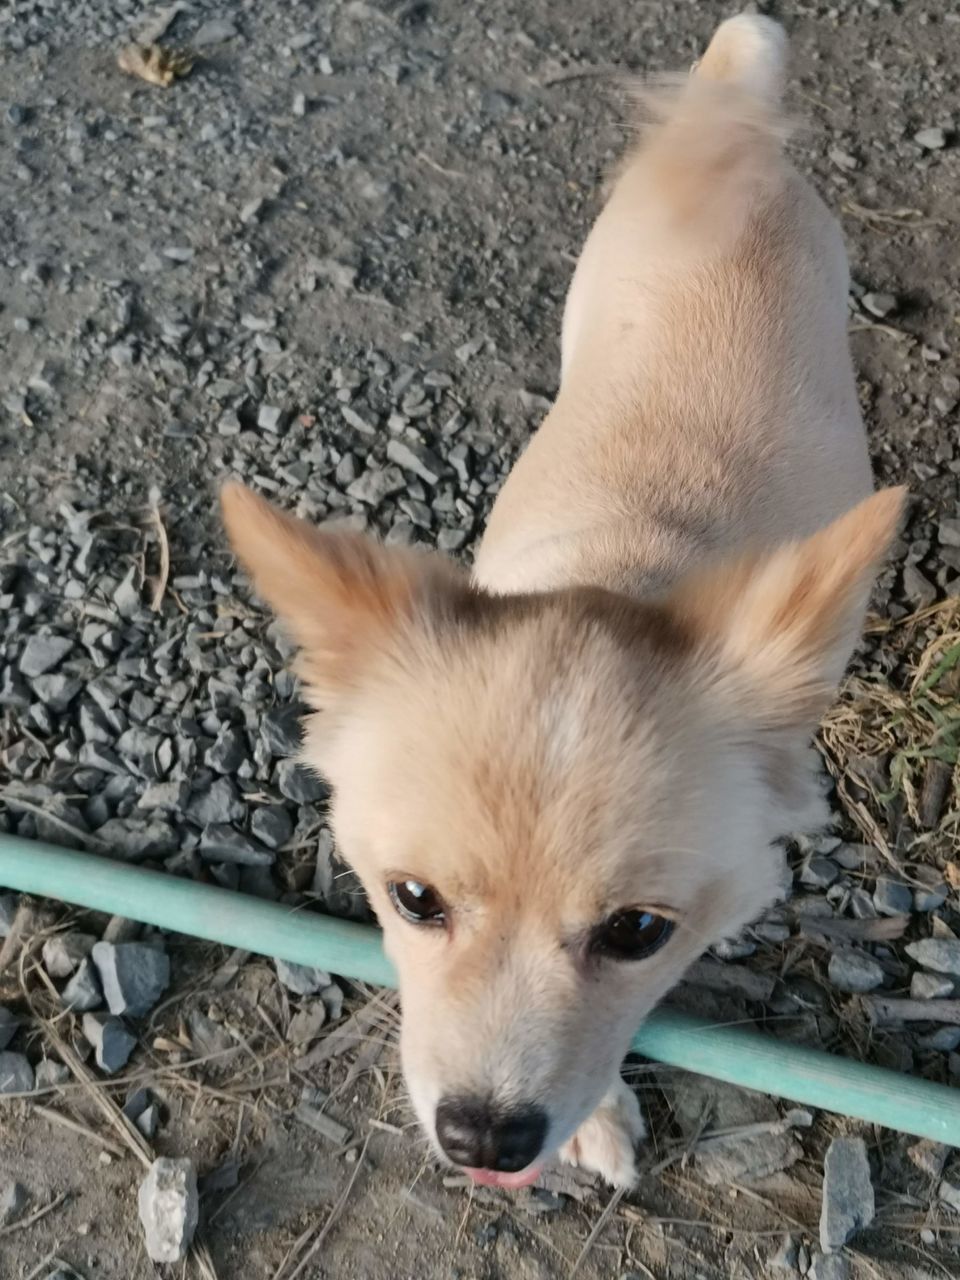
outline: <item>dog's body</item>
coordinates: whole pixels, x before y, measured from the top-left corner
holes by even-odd
[[[494,508],[476,564],[477,581],[493,591],[543,590],[582,582],[647,596],[716,552],[776,545],[822,528],[871,492],[871,472],[846,339],[848,275],[840,229],[817,195],[782,157],[778,105],[784,45],[781,29],[768,20],[745,17],[723,24],[690,82],[655,102],[667,115],[629,156],[579,259],[564,316],[561,389],[556,403],[512,473]]]
[[[364,880],[401,978],[405,1076],[420,1119],[437,1146],[479,1180],[509,1187],[529,1182],[553,1153],[629,1183],[640,1111],[616,1070],[637,1024],[707,945],[739,929],[776,895],[780,870],[770,842],[822,816],[810,766],[809,736],[854,647],[873,572],[898,524],[900,492],[871,493],[871,475],[846,342],[847,267],[837,224],[782,156],[778,102],[784,53],[781,30],[763,17],[743,17],[722,26],[691,80],[655,102],[661,117],[628,158],[579,261],[564,318],[562,386],[556,404],[497,499],[471,582],[441,558],[379,547],[357,535],[307,528],[236,486],[223,495],[230,536],[262,592],[291,626],[303,652],[301,671],[313,706],[304,755],[334,783],[333,818],[340,846]]]

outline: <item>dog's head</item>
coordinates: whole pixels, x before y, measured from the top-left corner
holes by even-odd
[[[358,871],[378,916],[402,985],[404,1070],[411,1097],[427,1133],[457,1165],[496,1171],[503,1185],[520,1184],[574,1132],[608,1090],[637,1025],[707,946],[737,930],[775,897],[780,868],[770,842],[800,824],[811,794],[805,742],[843,670],[860,624],[875,567],[894,534],[902,504],[902,491],[882,491],[808,541],[697,573],[654,603],[641,603],[593,588],[505,598],[480,593],[459,569],[434,554],[382,547],[361,535],[315,528],[280,513],[239,485],[229,485],[223,499],[229,535],[260,592],[286,621],[301,648],[300,675],[316,713],[308,722],[304,756],[334,787],[333,820],[341,850]]]

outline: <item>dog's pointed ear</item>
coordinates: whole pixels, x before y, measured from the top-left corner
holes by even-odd
[[[237,481],[229,481],[222,489],[221,502],[225,525],[234,550],[250,576],[257,591],[289,629],[302,652],[299,668],[312,701],[321,707],[357,682],[372,655],[385,649],[405,624],[438,617],[470,592],[466,577],[453,563],[435,553],[384,547],[372,538],[352,531],[317,527],[281,511]]]
[[[813,727],[830,702],[860,630],[875,575],[898,530],[907,491],[901,487],[879,491],[827,527],[803,541],[788,544],[767,555],[754,555],[695,571],[670,590],[662,602],[668,613],[693,640],[694,652],[710,655],[721,683],[736,700],[736,712],[762,728]]]

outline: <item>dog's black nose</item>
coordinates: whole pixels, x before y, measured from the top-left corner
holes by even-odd
[[[547,1133],[548,1121],[546,1113],[537,1106],[517,1107],[499,1110],[483,1100],[469,1097],[454,1097],[441,1100],[436,1115],[436,1133],[442,1149],[453,1162],[464,1167],[492,1170],[505,1173],[519,1172],[534,1162],[541,1151]]]

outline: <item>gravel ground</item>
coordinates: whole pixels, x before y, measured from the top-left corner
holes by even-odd
[[[679,68],[694,60],[726,7],[493,1],[473,10],[444,1],[172,5],[164,40],[200,54],[191,72],[164,89],[120,73],[117,51],[158,21],[127,0],[11,0],[0,19],[0,220],[0,828],[363,919],[367,908],[324,828],[324,787],[292,762],[299,712],[284,639],[251,599],[217,527],[215,487],[230,472],[307,517],[345,519],[396,542],[427,541],[467,560],[500,484],[556,388],[560,307],[578,249],[623,136],[614,73]],[[5,1277],[381,1277],[546,1278],[579,1269],[584,1277],[949,1277],[960,1267],[960,1160],[954,1154],[641,1064],[633,1067],[654,1132],[640,1189],[599,1220],[608,1195],[566,1173],[520,1197],[466,1191],[430,1165],[410,1125],[391,1052],[396,1010],[377,993],[103,919],[0,895],[0,1046],[0,1087],[38,1094],[3,1100],[0,1127],[0,1273]],[[911,484],[910,524],[875,597],[876,620],[822,740],[837,828],[790,851],[790,900],[697,967],[676,1000],[709,1017],[756,1020],[769,1031],[952,1083],[960,1076],[960,858],[956,778],[960,549],[960,255],[956,254],[960,116],[960,20],[946,0],[916,6],[781,6],[795,49],[793,156],[843,217],[852,259],[851,329],[878,479]],[[135,1191],[154,1155],[190,1160],[200,1178],[198,1243],[184,1269],[161,1271],[146,1256]]]

